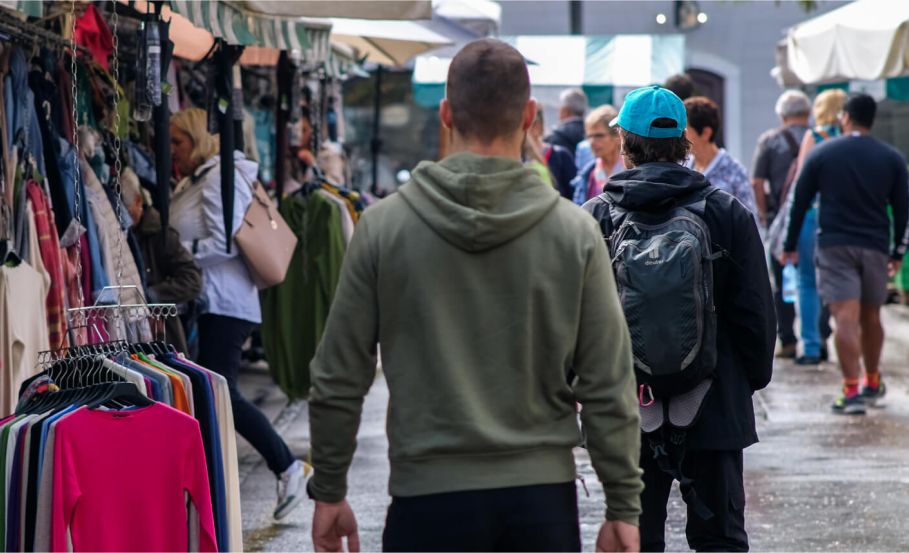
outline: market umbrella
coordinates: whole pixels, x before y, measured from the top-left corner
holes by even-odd
[[[386,20],[380,21],[360,19],[337,19],[331,19],[332,25],[331,42],[345,44],[356,49],[361,56],[365,57],[366,61],[386,66],[401,66],[414,57],[428,51],[451,44],[451,40],[415,22]]]
[[[380,132],[381,88],[383,66],[400,66],[422,53],[452,44],[451,40],[417,23],[404,21],[378,21],[347,19],[332,19],[332,31],[331,40],[333,44],[342,44],[355,48],[365,61],[377,64],[375,82],[373,139],[371,144],[372,156],[372,191],[377,193],[378,185],[378,158],[381,147]]]

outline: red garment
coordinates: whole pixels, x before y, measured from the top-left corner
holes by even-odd
[[[84,232],[80,238],[80,248],[82,272],[81,276],[83,291],[83,303],[91,304],[92,294],[92,274],[91,270],[92,264],[91,255],[87,237]]]
[[[76,21],[75,40],[79,45],[88,48],[94,60],[106,70],[109,70],[109,57],[113,51],[113,35],[103,18],[93,4],[89,4],[82,17]]]
[[[199,552],[217,551],[213,515],[203,443],[198,421],[166,405],[157,403],[149,407],[124,411],[104,411],[82,408],[58,422],[55,431],[51,536],[51,551],[67,551],[67,530],[71,532],[73,551],[187,551],[189,542],[185,492],[189,493],[199,515]]]
[[[51,284],[46,300],[46,307],[48,323],[50,348],[54,350],[65,347],[67,325],[65,315],[65,304],[64,297],[66,286],[64,275],[62,252],[59,242],[54,218],[49,200],[40,186],[34,181],[28,181],[26,191],[34,212],[40,252],[43,263],[50,276]]]
[[[91,261],[89,255],[86,236],[83,232],[78,243],[71,246],[67,249],[62,257],[64,268],[64,276],[66,280],[66,291],[67,305],[71,308],[84,307],[85,300],[91,301],[90,279]],[[85,328],[80,329],[72,329],[77,333],[72,338],[78,344],[85,344],[84,334]],[[81,265],[82,272],[78,271]]]

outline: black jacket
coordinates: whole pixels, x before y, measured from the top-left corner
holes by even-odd
[[[586,138],[586,133],[583,120],[579,118],[568,120],[562,123],[548,136],[544,138],[544,142],[564,148],[570,153],[573,161],[575,156],[577,145]]]
[[[704,220],[710,231],[714,253],[725,252],[724,256],[714,262],[714,294],[717,313],[717,363],[714,386],[707,398],[700,417],[688,434],[688,446],[693,449],[724,450],[741,450],[757,442],[752,394],[768,385],[771,379],[776,329],[774,306],[764,249],[752,214],[729,194],[718,191],[708,196]],[[710,185],[703,175],[674,163],[651,163],[614,175],[600,195],[583,206],[590,212],[594,202],[604,199],[625,209],[636,211],[664,211],[679,199]]]
[[[576,175],[577,171],[573,154],[568,152],[565,148],[555,145],[550,145],[547,149],[546,156],[549,169],[555,179],[560,195],[570,200],[573,198],[573,189],[572,182]]]

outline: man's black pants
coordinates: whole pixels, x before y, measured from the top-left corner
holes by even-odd
[[[690,548],[696,551],[748,551],[749,547],[744,522],[745,496],[743,477],[743,451],[688,451],[682,466],[683,475],[694,480],[694,487],[700,500],[713,512],[711,520],[704,520],[689,506],[687,514],[686,536]],[[643,437],[642,442],[641,466],[644,472],[645,489],[641,496],[643,513],[640,519],[641,551],[665,551],[665,524],[667,516],[667,504],[674,478],[661,470],[653,459],[647,438]]]
[[[574,482],[564,483],[436,494],[410,497],[394,497],[388,510],[383,539],[383,551],[581,551],[576,487]]]

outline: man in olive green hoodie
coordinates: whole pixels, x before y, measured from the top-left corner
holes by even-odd
[[[384,373],[390,390],[387,427],[391,468],[389,488],[392,500],[383,537],[384,550],[580,550],[574,449],[581,443],[576,406],[579,402],[592,464],[605,489],[606,510],[596,549],[636,551],[641,489],[639,419],[628,331],[618,299],[607,250],[593,219],[566,200],[521,163],[521,143],[536,114],[526,64],[520,53],[502,42],[486,39],[469,44],[451,61],[446,96],[440,107],[441,122],[451,131],[452,154],[439,163],[424,162],[415,169],[412,181],[364,213],[349,248],[322,342],[311,365],[310,424],[314,473],[307,490],[316,503],[312,527],[315,550],[341,550],[344,536],[351,551],[359,548],[355,516],[345,498],[363,400],[376,376],[376,344],[381,342]]]

